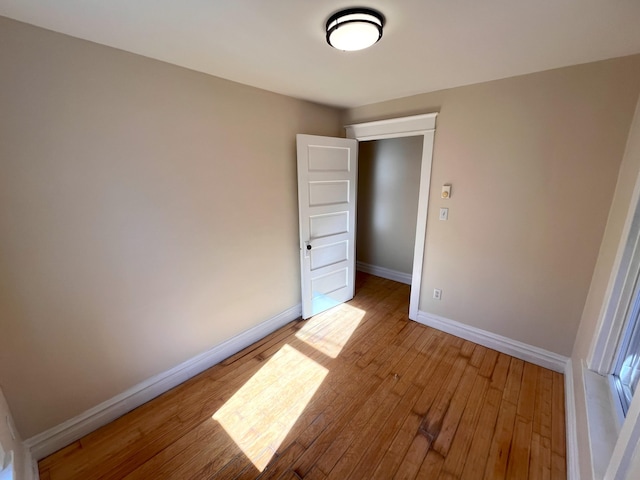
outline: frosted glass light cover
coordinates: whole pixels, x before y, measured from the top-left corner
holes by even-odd
[[[337,49],[345,51],[354,51],[364,49],[373,45],[381,38],[383,22],[378,16],[372,14],[359,12],[357,13],[349,13],[341,16],[338,14],[327,23],[327,40],[330,45]]]

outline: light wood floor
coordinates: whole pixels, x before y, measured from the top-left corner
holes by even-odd
[[[363,274],[358,274],[356,296],[351,302],[307,321],[293,322],[231,358],[38,463],[41,479],[302,479],[499,479],[565,479],[565,436],[563,379],[562,375],[407,320],[409,286]]]

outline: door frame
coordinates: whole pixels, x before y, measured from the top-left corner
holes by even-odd
[[[411,136],[422,136],[423,140],[416,229],[409,310],[409,319],[416,321],[418,316],[425,250],[427,220],[435,130],[437,113],[417,115],[348,125],[344,126],[347,138],[352,138],[361,141],[377,140]]]

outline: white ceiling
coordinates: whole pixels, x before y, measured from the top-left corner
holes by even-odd
[[[350,107],[431,91],[640,52],[640,0],[355,0],[72,0],[0,0],[0,15],[246,84],[292,96],[332,105]],[[339,8],[365,6],[379,9],[387,18],[383,39],[369,50],[347,53],[332,49],[325,42],[324,23]]]

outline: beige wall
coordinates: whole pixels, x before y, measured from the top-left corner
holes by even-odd
[[[570,356],[594,269],[640,84],[640,56],[631,56],[437,92],[348,110],[344,123],[349,123],[438,111],[432,174],[432,182],[420,309],[561,354]],[[441,184],[451,183],[453,195],[445,204],[439,197]],[[449,222],[439,222],[437,212],[441,206],[449,206]],[[441,302],[431,298],[433,288],[443,289]]]
[[[292,99],[0,18],[0,332],[0,382],[24,438],[39,433],[293,306],[300,302],[295,147],[295,133],[341,135],[340,111]]]
[[[360,143],[358,163],[358,203],[357,226],[357,260],[372,265],[410,274],[412,273],[420,176],[423,137],[401,137]]]

